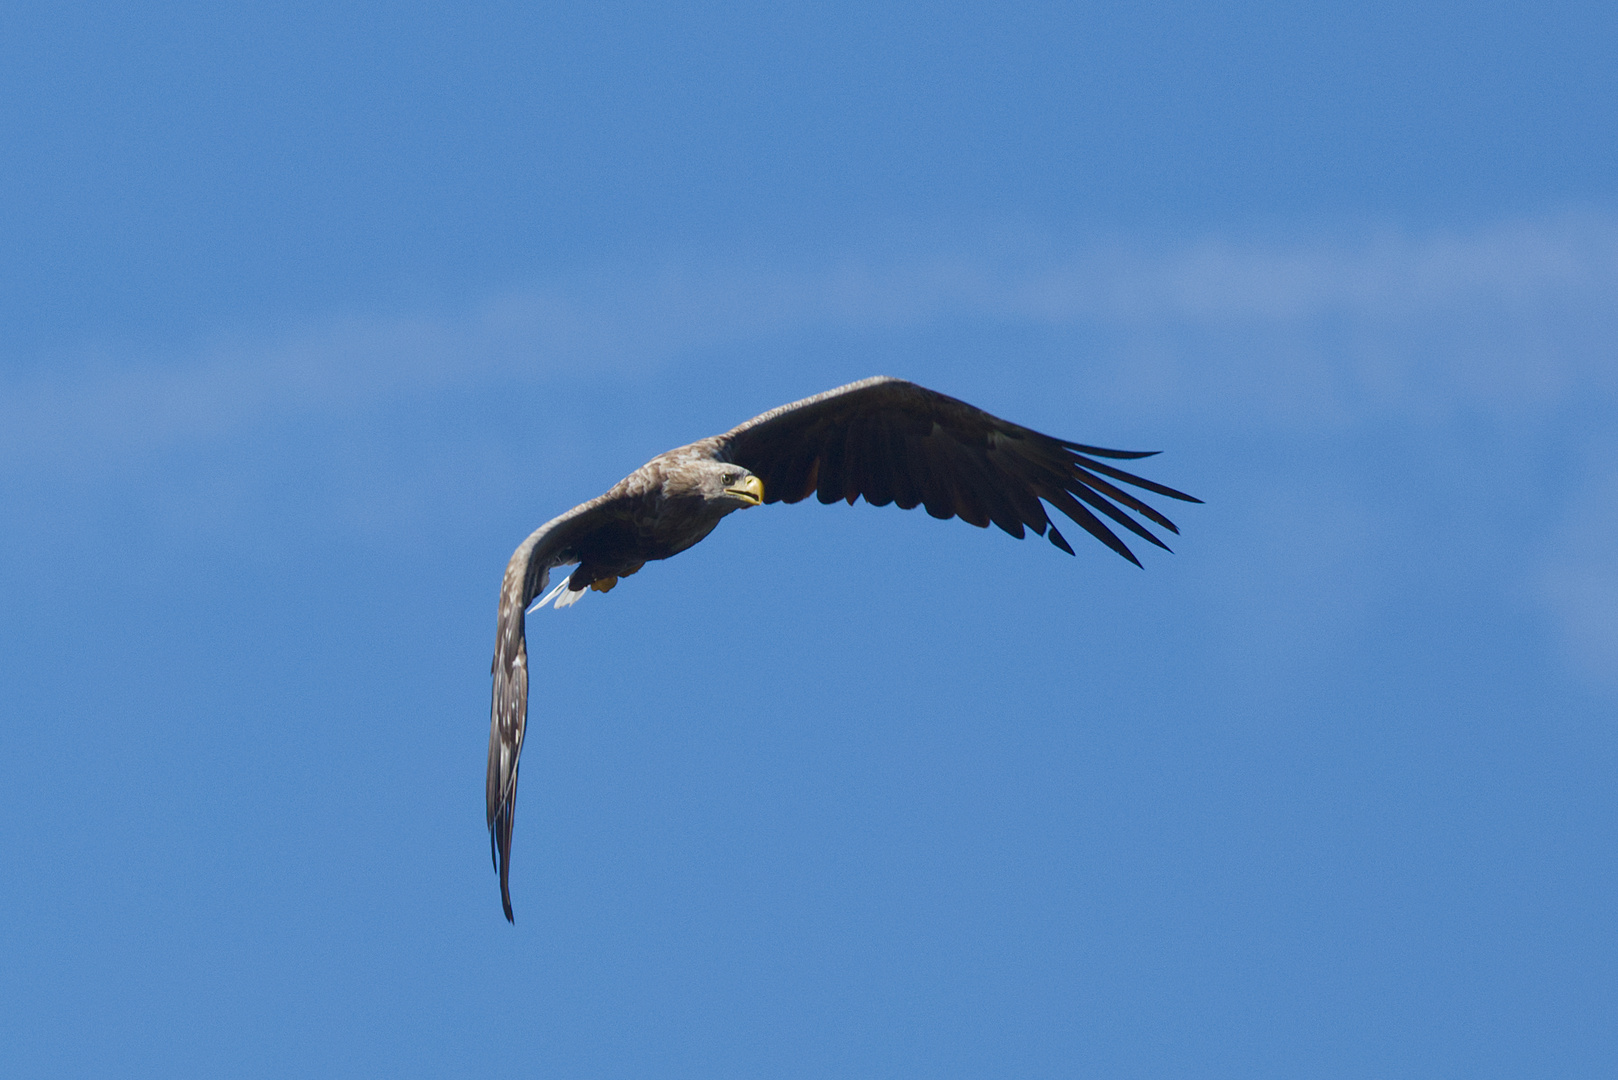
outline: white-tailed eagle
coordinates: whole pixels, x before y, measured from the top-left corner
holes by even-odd
[[[1101,517],[1161,548],[1167,546],[1130,513],[1171,532],[1179,532],[1167,518],[1113,482],[1188,502],[1201,501],[1096,459],[1139,459],[1154,453],[1112,450],[1056,439],[998,418],[963,402],[903,380],[881,377],[850,384],[773,410],[720,434],[659,455],[597,497],[546,523],[521,543],[509,561],[500,593],[487,774],[487,820],[506,919],[513,920],[508,877],[519,760],[525,733],[528,681],[524,615],[537,596],[564,608],[592,589],[605,592],[649,561],[667,559],[701,541],[730,512],[771,502],[797,503],[813,494],[824,504],[863,497],[871,505],[923,506],[933,518],[959,518],[982,529],[992,523],[1019,539],[1029,528],[1069,554],[1074,552],[1048,516],[1042,499],[1125,559],[1140,562]],[[547,595],[552,568],[577,567]]]

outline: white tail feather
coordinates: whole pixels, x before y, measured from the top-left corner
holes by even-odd
[[[561,593],[553,606],[558,610],[568,607],[577,602],[589,591],[588,586],[578,591],[569,590]],[[563,581],[564,586],[568,583]]]
[[[535,601],[526,609],[525,614],[529,613],[544,606],[555,598],[567,588],[569,581],[569,576],[564,576],[562,581],[539,599]],[[557,606],[559,608],[575,602],[577,598],[576,595],[573,600],[558,601]]]

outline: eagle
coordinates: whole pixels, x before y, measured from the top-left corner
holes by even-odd
[[[957,517],[982,529],[992,523],[1020,540],[1029,528],[1072,556],[1073,550],[1046,512],[1046,503],[1137,567],[1140,561],[1103,519],[1166,551],[1168,546],[1134,515],[1177,535],[1173,522],[1118,484],[1193,504],[1201,500],[1097,460],[1140,459],[1156,453],[1114,450],[1058,439],[1006,421],[954,398],[901,379],[876,377],[840,387],[766,412],[730,430],[660,454],[603,493],[542,525],[517,547],[506,569],[499,597],[486,786],[487,825],[506,920],[514,922],[508,884],[519,763],[526,727],[528,680],[525,622],[527,612],[554,600],[555,608],[566,608],[592,590],[605,593],[649,562],[671,558],[701,541],[730,513],[768,503],[797,503],[813,495],[823,504],[862,498],[874,506],[922,507],[935,519]],[[570,566],[575,568],[548,593],[552,569]]]

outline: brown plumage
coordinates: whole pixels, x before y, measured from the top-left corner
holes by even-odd
[[[668,558],[700,541],[730,512],[762,503],[798,502],[813,494],[823,503],[862,498],[874,505],[923,506],[934,518],[956,517],[983,528],[992,523],[1019,539],[1029,528],[1069,554],[1074,552],[1046,513],[1046,502],[1120,555],[1139,565],[1133,553],[1096,513],[1158,547],[1168,548],[1129,512],[1171,532],[1179,532],[1167,518],[1112,481],[1191,503],[1200,500],[1095,460],[1144,458],[1152,453],[1117,451],[1056,439],[1005,421],[960,401],[902,380],[878,377],[835,389],[765,413],[727,432],[664,453],[607,491],[539,528],[520,545],[508,564],[500,594],[487,781],[487,818],[506,918],[513,920],[508,879],[515,795],[527,706],[526,608],[547,589],[553,567],[577,565],[553,593],[558,608],[573,603],[591,588],[604,592],[648,562]]]

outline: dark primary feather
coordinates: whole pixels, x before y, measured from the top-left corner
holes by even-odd
[[[528,682],[524,610],[548,586],[551,569],[578,564],[570,583],[580,590],[597,577],[632,572],[643,561],[667,558],[702,538],[704,531],[673,542],[648,538],[662,477],[688,463],[722,461],[741,466],[764,481],[765,502],[797,503],[814,494],[821,503],[865,501],[909,509],[921,506],[934,518],[956,517],[983,528],[992,523],[1020,539],[1029,528],[1071,556],[1073,549],[1046,514],[1047,503],[1124,558],[1140,565],[1135,555],[1106,522],[1166,550],[1147,524],[1178,533],[1169,519],[1117,484],[1192,503],[1200,500],[1107,464],[1106,460],[1137,460],[1153,453],[1115,450],[1057,439],[993,416],[964,402],[901,380],[876,377],[774,409],[731,430],[661,455],[598,497],[547,523],[527,538],[508,562],[500,600],[493,680],[487,786],[487,819],[506,918],[513,919],[509,890],[509,868],[518,766],[525,732]]]
[[[1139,565],[1137,557],[1096,513],[1142,539],[1167,550],[1167,546],[1130,512],[1170,532],[1179,532],[1169,519],[1103,477],[1181,501],[1201,501],[1097,460],[1135,460],[1155,453],[1113,450],[1057,439],[1004,420],[951,397],[902,380],[875,377],[769,411],[719,437],[719,454],[762,478],[768,502],[798,502],[813,493],[823,503],[861,498],[877,506],[893,502],[906,509],[922,504],[934,518],[956,517],[983,528],[992,523],[1019,539],[1027,527],[1072,554],[1040,502],[1053,506],[1118,554]]]

